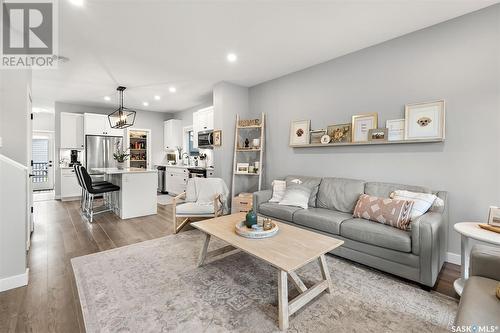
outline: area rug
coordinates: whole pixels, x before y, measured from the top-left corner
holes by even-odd
[[[272,332],[279,331],[277,324],[277,270],[260,260],[241,252],[208,263],[200,268],[196,266],[198,255],[205,236],[197,230],[186,232],[111,250],[72,259],[72,263],[87,332]],[[438,293],[422,291],[419,287],[391,276],[327,254],[327,262],[333,281],[333,290],[331,294],[324,293],[291,317],[289,332],[447,332],[447,328],[453,323],[457,308],[456,301]],[[319,267],[315,261],[296,271],[307,286],[311,286],[321,278]],[[290,298],[298,295],[292,283],[288,283]],[[211,248],[225,245],[220,241],[211,243]]]

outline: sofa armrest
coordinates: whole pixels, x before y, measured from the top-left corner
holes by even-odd
[[[488,246],[480,245],[474,245],[471,250],[469,272],[471,276],[479,276],[495,280],[500,281],[500,249]]]
[[[432,287],[436,280],[444,261],[446,243],[445,234],[445,225],[442,213],[432,212],[428,212],[412,222],[412,252],[420,257],[420,279],[421,283]]]
[[[253,208],[255,213],[258,213],[258,211],[260,204],[267,202],[272,198],[272,190],[261,190],[263,191],[258,191],[253,193]]]

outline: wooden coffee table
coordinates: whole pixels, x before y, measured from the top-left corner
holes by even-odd
[[[245,219],[245,213],[238,213],[193,223],[192,226],[200,230],[206,234],[205,242],[201,250],[199,261],[199,266],[203,265],[206,259],[215,257],[237,249],[241,250],[268,263],[279,270],[278,281],[279,327],[283,330],[288,328],[290,316],[309,302],[315,297],[324,291],[331,292],[332,284],[324,254],[342,245],[344,241],[275,221],[279,227],[279,231],[276,236],[264,239],[248,239],[235,234],[235,224]],[[322,275],[322,280],[310,288],[306,287],[295,271],[313,260],[318,260]],[[230,245],[208,252],[207,250],[212,235],[230,244]],[[288,302],[288,290],[287,279],[288,275],[301,294],[294,299]]]

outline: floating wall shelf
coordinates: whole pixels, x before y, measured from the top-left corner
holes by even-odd
[[[405,144],[426,143],[435,143],[444,142],[444,139],[422,139],[420,140],[408,140],[386,141],[374,141],[358,142],[336,143],[323,144],[321,143],[316,143],[300,145],[290,145],[291,148],[307,148],[326,147],[349,146],[377,145]]]

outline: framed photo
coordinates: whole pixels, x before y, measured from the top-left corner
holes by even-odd
[[[338,125],[331,125],[327,127],[327,133],[329,137],[330,135],[331,141],[331,143],[346,143],[351,142],[352,132],[352,128],[351,124],[340,124]]]
[[[445,139],[445,102],[443,100],[433,102],[405,105],[405,140]]]
[[[213,146],[221,146],[222,144],[222,131],[220,130],[214,130],[213,133]]]
[[[310,120],[304,120],[300,121],[294,121],[291,123],[290,136],[290,145],[305,145],[310,143]]]
[[[318,130],[311,130],[310,133],[310,143],[321,143],[321,139],[323,135],[325,135],[327,131],[325,129],[322,129]]]
[[[500,207],[490,206],[489,210],[488,223],[489,225],[500,227]]]
[[[399,141],[404,140],[405,136],[405,119],[395,119],[393,120],[387,120],[386,123],[386,128],[388,129],[387,140],[390,141]]]
[[[377,129],[370,129],[368,133],[368,140],[371,141],[387,141],[388,131],[388,129],[386,128],[379,128]]]
[[[370,114],[356,115],[352,117],[352,142],[364,142],[368,141],[368,133],[370,129],[378,129],[378,113],[368,113]]]
[[[237,163],[236,169],[236,173],[249,173],[249,163]]]

